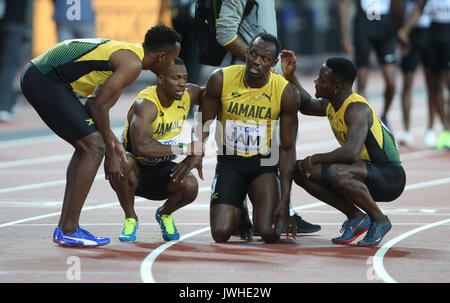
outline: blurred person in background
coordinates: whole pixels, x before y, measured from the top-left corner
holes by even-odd
[[[387,115],[393,100],[395,92],[395,85],[396,59],[395,50],[397,39],[397,28],[400,27],[402,20],[402,12],[400,4],[400,0],[355,0],[356,8],[356,12],[353,21],[353,41],[350,37],[348,29],[348,24],[351,0],[341,0],[339,6],[341,37],[344,50],[349,56],[353,56],[358,71],[357,76],[357,93],[363,95],[367,95],[366,92],[367,81],[370,69],[370,64],[369,60],[371,49],[375,50],[385,84],[384,99],[383,109],[380,115],[382,122],[392,131],[387,119]]]
[[[409,34],[417,23],[426,6],[430,13],[431,23],[429,32],[430,36],[428,43],[428,48],[430,52],[430,81],[431,85],[430,90],[430,99],[435,102],[436,109],[443,125],[443,129],[438,138],[435,147],[438,149],[450,149],[450,125],[448,117],[445,112],[444,88],[447,83],[448,86],[448,75],[450,68],[450,0],[419,0],[419,3],[409,19],[405,23],[398,33],[399,38],[403,43],[407,43]]]
[[[0,104],[0,121],[8,122],[14,119],[14,116],[17,94],[14,88],[14,84],[18,77],[17,77],[26,55],[24,45],[27,39],[27,25],[30,13],[33,5],[33,1],[23,0],[16,0],[14,1],[0,1],[0,13]]]
[[[435,108],[435,101],[431,98],[430,91],[431,84],[430,73],[430,55],[428,43],[429,35],[429,29],[431,22],[431,18],[428,11],[425,9],[416,25],[410,33],[406,44],[401,43],[402,51],[402,57],[400,66],[403,74],[402,101],[403,120],[404,132],[400,134],[398,141],[400,145],[411,146],[415,143],[413,135],[410,131],[411,96],[415,71],[421,62],[424,71],[428,101],[428,123],[425,135],[425,147],[434,147],[436,140],[436,135],[433,129]],[[413,12],[418,2],[417,0],[407,0],[405,3],[405,19],[408,20]]]
[[[196,0],[171,0],[171,11],[173,28],[182,36],[181,48],[179,57],[185,62],[188,73],[188,82],[193,83],[199,83],[200,79],[200,70],[201,66],[198,59],[195,42],[195,32],[192,30],[194,26],[194,22],[195,6]]]
[[[199,61],[196,48],[196,34],[193,30],[194,26],[195,6],[196,0],[169,0],[171,9],[172,22],[173,28],[182,36],[181,48],[179,57],[184,61],[188,74],[188,82],[198,84],[201,80],[201,68],[202,66]],[[198,106],[195,105],[190,108],[188,116],[189,122],[193,119],[195,111],[198,111]]]

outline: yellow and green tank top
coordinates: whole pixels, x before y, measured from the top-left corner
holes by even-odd
[[[348,131],[348,127],[344,118],[347,107],[354,102],[361,102],[367,105],[372,110],[373,123],[368,132],[367,137],[364,143],[361,154],[360,159],[372,162],[376,164],[384,164],[401,165],[399,152],[393,136],[383,124],[375,113],[373,109],[364,97],[355,93],[353,93],[347,98],[336,113],[331,103],[328,106],[326,112],[332,130],[337,140],[342,147],[345,144]]]
[[[83,39],[66,40],[57,44],[39,56],[31,60],[34,65],[44,74],[57,81],[62,81],[68,84],[77,93],[83,96],[89,96],[93,94],[97,86],[104,84],[113,72],[109,64],[109,59],[112,53],[121,49],[127,49],[133,51],[142,60],[144,53],[142,45],[127,42],[111,40],[99,38]]]
[[[250,88],[244,83],[245,65],[235,65],[223,68],[223,85],[221,99],[221,106],[218,113],[218,119],[221,123],[222,128],[216,128],[221,134],[223,149],[224,154],[232,154],[245,157],[268,154],[271,146],[271,142],[276,125],[280,112],[282,94],[288,82],[285,78],[276,72],[272,71],[270,75],[270,79],[267,84],[260,88]]]
[[[167,107],[162,106],[157,95],[156,85],[147,87],[138,94],[131,106],[135,103],[137,99],[144,99],[155,104],[157,106],[158,112],[157,118],[152,122],[153,138],[162,144],[171,145],[177,145],[179,142],[179,137],[183,126],[189,112],[191,103],[189,94],[185,91],[181,100],[174,100],[171,106]],[[175,159],[176,155],[159,158],[154,158],[136,157],[142,165],[155,165],[158,163]],[[129,123],[127,120],[123,135],[123,142],[126,150],[133,153],[130,138]]]

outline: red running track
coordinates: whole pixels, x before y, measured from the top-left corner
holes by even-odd
[[[209,230],[209,187],[214,173],[215,157],[211,154],[205,159],[204,170],[205,181],[200,181],[200,192],[196,201],[175,213],[174,218],[182,237],[180,241],[166,242],[162,240],[158,226],[154,219],[154,212],[161,203],[137,198],[136,207],[140,220],[137,243],[121,243],[118,238],[123,222],[123,214],[115,195],[105,180],[101,168],[88,197],[80,219],[80,224],[95,234],[110,237],[113,242],[106,246],[92,249],[73,249],[60,247],[53,243],[51,237],[59,218],[65,182],[65,171],[72,152],[71,146],[53,135],[31,138],[0,141],[0,238],[2,242],[0,253],[0,282],[179,282],[183,283],[250,282],[296,283],[301,282],[356,282],[360,283],[397,282],[450,282],[450,239],[446,235],[450,230],[449,188],[450,178],[450,152],[426,149],[423,145],[427,113],[423,87],[420,83],[414,94],[412,118],[412,130],[415,135],[416,146],[412,148],[401,148],[402,159],[407,175],[407,186],[402,196],[392,203],[381,203],[381,208],[391,219],[393,227],[377,248],[362,248],[351,245],[333,245],[329,239],[338,235],[345,216],[310,196],[297,186],[293,185],[292,200],[294,208],[305,220],[322,225],[322,229],[316,233],[283,240],[276,244],[266,244],[256,237],[250,242],[234,237],[228,244],[217,244],[212,239]],[[299,115],[300,122],[297,150],[297,158],[338,147],[325,119]],[[0,124],[0,134],[33,131],[46,128],[29,106],[21,105],[18,121],[10,124]],[[370,80],[369,100],[377,110],[381,109],[381,82],[378,74],[374,74]],[[114,121],[123,120],[133,95],[124,95],[110,114]],[[402,130],[398,95],[389,116],[393,130]],[[311,77],[302,79],[307,90],[313,91]],[[435,129],[440,130],[442,125],[436,125]]]

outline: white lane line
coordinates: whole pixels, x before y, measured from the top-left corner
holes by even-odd
[[[420,183],[409,185],[405,187],[405,191],[434,186],[441,185],[446,183],[450,183],[450,178],[442,178],[444,179],[439,179]],[[32,217],[0,224],[0,228],[30,221],[37,220],[60,215],[60,212],[53,213]],[[119,205],[119,202],[112,202],[114,203],[109,203],[93,206],[84,207],[82,210],[83,211],[101,208],[106,208],[111,206],[115,206]],[[293,209],[306,209],[316,207],[322,205],[327,205],[321,202],[310,204]],[[207,192],[211,190],[209,186],[199,187],[199,192]],[[146,201],[146,199],[142,198],[136,198],[135,203]],[[96,177],[97,178],[105,177],[102,174]],[[42,182],[39,187],[44,187]],[[35,188],[40,188],[36,186],[35,186]],[[0,193],[2,192],[0,189]]]
[[[168,248],[177,243],[184,240],[199,234],[210,230],[210,227],[206,227],[201,229],[200,229],[180,237],[180,239],[175,241],[169,241],[153,250],[144,260],[141,264],[140,271],[141,278],[144,283],[154,283],[156,282],[153,277],[152,272],[152,267],[154,262],[158,256]]]
[[[25,223],[21,224],[15,224],[15,226],[26,227],[55,227],[55,223]],[[84,223],[81,225],[86,226],[117,226],[122,227],[123,223],[118,222],[116,223]],[[195,222],[187,222],[183,223],[177,222],[177,226],[209,226],[209,223]],[[146,222],[139,222],[139,226],[159,226],[159,223],[155,222],[154,223],[150,222],[144,223]],[[422,225],[425,223],[410,223],[407,225]],[[329,223],[325,223],[324,223],[325,225]],[[330,223],[331,224],[335,225],[334,224],[334,223]],[[336,226],[338,223],[335,223]],[[339,225],[343,224],[339,223]]]
[[[49,186],[60,185],[65,184],[65,180],[56,180],[58,181],[45,182],[43,183],[27,185],[4,189],[0,189],[0,193],[10,192],[23,190],[41,188]],[[406,186],[405,190],[409,190],[444,184],[450,182],[450,178],[442,178],[444,179],[439,179]],[[26,222],[50,217],[60,215],[60,212],[49,214],[10,222],[2,224],[0,224],[0,228]],[[329,140],[327,141],[322,141],[305,144],[299,144],[299,147],[303,147],[302,150],[313,149],[331,144],[335,144],[335,140]],[[409,159],[414,159],[430,155],[434,155],[438,152],[434,150],[430,150],[428,151],[422,151],[410,153]],[[104,204],[96,206],[86,207],[82,210],[88,210],[109,207],[118,205],[118,201],[113,203]],[[304,209],[326,204],[320,202],[320,203],[311,204],[300,207]],[[196,235],[198,233],[194,232],[184,236],[180,240]],[[176,243],[173,243],[160,251],[159,254],[169,247]],[[211,157],[208,162],[214,163],[215,158]],[[205,191],[210,190],[209,186],[201,188]],[[102,173],[101,175],[96,176],[96,179],[105,177]],[[401,158],[408,157],[407,153]],[[204,231],[203,229],[196,232],[200,233]],[[151,274],[151,265],[150,267],[150,276]],[[141,269],[141,276],[142,274],[142,267]]]
[[[73,154],[60,154],[58,155],[20,160],[10,161],[4,162],[0,162],[0,168],[6,168],[21,167],[29,165],[43,164],[50,163],[60,162],[70,160]],[[296,148],[302,152],[315,150],[316,149],[337,146],[338,143],[334,139],[332,140],[320,141],[308,143],[303,143],[297,144]],[[216,164],[216,158],[215,154],[213,155],[208,155],[204,160],[204,164]]]
[[[53,223],[19,223],[14,226],[21,227],[53,227],[56,225]],[[115,226],[122,227],[123,223],[118,222],[114,223],[93,223],[85,222],[82,226]],[[199,222],[181,222],[177,221],[177,226],[209,226],[211,223]],[[402,222],[400,223],[392,223],[393,226],[422,226],[427,225],[427,223],[419,222]],[[323,226],[341,226],[343,222],[316,222],[316,224]],[[155,222],[154,223],[150,222],[145,223],[140,221],[139,226],[159,226],[159,223]],[[446,225],[450,226],[450,222],[441,225]]]
[[[157,257],[162,253],[168,248],[173,245],[183,240],[196,235],[202,232],[209,230],[209,227],[190,233],[176,241],[172,241],[163,245],[159,247],[145,258],[141,266],[141,277],[144,283],[155,283],[152,273],[152,266]],[[410,185],[407,187],[405,187],[405,191],[420,188],[434,186],[439,185],[450,182],[450,178],[446,178],[415,184]],[[293,210],[299,210],[311,208],[321,206],[326,204],[322,202],[317,202],[319,203],[315,203],[293,208]],[[440,181],[444,179],[446,181]],[[443,224],[447,222],[441,223]]]
[[[28,145],[49,143],[60,142],[58,143],[63,143],[64,141],[54,133],[51,133],[51,134],[33,137],[27,137],[23,138],[15,139],[0,141],[0,148],[8,148],[21,146]],[[123,132],[123,127],[114,127],[110,129],[116,134],[116,136],[120,137],[122,130]],[[49,128],[45,128],[48,129],[50,133],[51,132]]]
[[[7,168],[46,163],[52,163],[61,161],[65,161],[71,158],[72,153],[67,154],[63,154],[45,157],[12,161],[4,162],[0,162],[0,168]],[[308,143],[304,143],[304,140],[300,138],[300,142],[296,146],[299,152],[304,152],[322,148],[329,148],[334,146],[338,146],[335,139],[326,140]],[[59,139],[60,138],[54,135],[50,135],[48,136],[34,138],[11,140],[4,142],[0,142],[0,147],[5,146],[14,145],[14,141],[20,144],[26,143],[27,144],[41,143],[41,141],[50,141],[51,138]],[[316,132],[319,127],[325,128],[329,128],[327,121],[314,121],[305,123],[299,129],[300,134],[306,129],[313,128]],[[445,153],[445,151],[429,150],[410,153],[411,159],[419,158],[429,154],[440,153]],[[113,130],[116,134],[121,132],[121,128],[114,128]],[[402,160],[406,160],[408,156],[402,155]],[[411,131],[415,132],[415,128]],[[418,127],[417,130],[422,129]]]
[[[48,274],[62,275],[66,276],[67,275],[67,271],[32,271],[16,270],[12,270],[14,271],[0,271],[0,276],[9,275],[28,275],[32,274],[41,275],[50,275]],[[87,275],[129,275],[134,276],[139,274],[135,272],[80,272],[80,274]]]
[[[46,144],[55,142],[61,140],[58,136],[54,135],[43,135],[45,136],[32,137],[16,139],[1,141],[0,144],[0,148],[5,148],[16,147],[26,145],[38,144],[36,143],[42,144],[46,143]]]
[[[397,281],[392,278],[387,272],[384,266],[384,257],[388,250],[399,242],[419,232],[441,225],[446,224],[450,222],[450,218],[443,220],[422,226],[404,233],[397,237],[391,240],[385,244],[379,249],[377,251],[374,256],[373,262],[373,266],[375,271],[379,278],[381,278],[384,282],[391,283],[397,283]]]
[[[17,224],[19,224],[31,221],[43,219],[55,216],[60,216],[62,212],[53,212],[55,213],[51,213],[33,217],[17,220],[0,224],[0,228],[1,228]],[[83,207],[82,211],[85,211],[98,209],[111,207],[116,206],[120,206],[120,204],[117,200],[116,202],[109,203],[92,206]],[[141,202],[148,201],[147,199],[139,197],[135,198],[135,203],[139,203]],[[201,192],[206,192],[210,190],[210,189],[209,185],[208,187],[203,187],[199,188],[200,193]],[[203,205],[199,205],[201,206],[190,206],[193,208],[197,208],[199,207],[204,208]],[[185,206],[188,207],[189,209],[189,206]]]
[[[65,179],[58,180],[46,182],[27,185],[13,187],[0,189],[0,194],[13,192],[25,190],[36,189],[40,188],[60,185],[64,185],[66,181]],[[446,151],[432,150],[426,150],[424,151],[414,152],[403,154],[401,157],[402,160],[418,159],[418,158],[437,155],[443,154]],[[328,144],[335,141],[329,140],[331,141],[322,141],[299,145],[302,146],[302,151],[313,150],[323,144]],[[211,165],[217,163],[216,157],[208,157],[204,159],[204,165]],[[34,161],[38,162],[43,163],[42,158],[36,158],[38,159],[33,159],[17,161],[11,161],[17,163],[23,161]],[[2,167],[0,162],[0,168],[11,167],[10,162],[4,162]],[[104,174],[98,174],[95,179],[98,179],[104,177]],[[59,155],[54,157],[60,157],[62,158],[68,155]],[[49,159],[53,157],[45,157]],[[21,166],[23,164],[18,164]]]
[[[17,220],[1,224],[0,223],[0,228],[1,228],[13,225],[27,222],[37,220],[43,219],[55,216],[60,216],[62,212],[53,212],[55,213],[51,213],[33,217]],[[95,209],[107,208],[113,206],[120,205],[119,202],[111,202],[113,203],[108,203],[92,206],[88,206],[83,208],[82,211],[94,210]]]
[[[8,193],[27,190],[36,189],[54,186],[61,185],[65,185],[66,183],[66,179],[62,179],[58,180],[32,184],[13,187],[0,189],[0,194],[4,193]],[[104,178],[104,174],[99,174],[93,179],[95,180]]]
[[[54,212],[52,213],[46,214],[27,218],[8,222],[1,224],[0,223],[0,228],[6,227],[31,221],[43,219],[55,216],[60,216],[62,212]],[[117,206],[120,206],[120,203],[117,201],[109,203],[108,203],[91,206],[87,206],[83,207],[82,211],[94,210],[99,209]],[[135,203],[139,203],[148,200],[139,197],[135,199]]]
[[[48,187],[61,185],[65,185],[66,183],[66,179],[60,179],[60,180],[38,183],[6,188],[0,189],[0,194],[27,190],[43,188]],[[94,180],[103,179],[105,175],[103,174],[97,174]],[[198,190],[203,190],[206,188],[201,188]]]
[[[209,230],[209,226],[205,228],[201,229],[185,235],[177,241],[172,241],[165,244],[159,247],[144,259],[143,263],[141,265],[141,277],[144,282],[154,282],[152,274],[152,266],[156,258],[169,247],[178,242],[196,235]],[[61,212],[56,212],[48,214],[22,219],[0,224],[0,228],[14,225],[55,216],[59,216]],[[113,202],[109,203],[93,206],[85,207],[81,211],[85,211],[110,207],[113,206],[118,206],[120,202]],[[298,210],[311,208],[321,206],[327,204],[320,202],[318,202],[294,208],[294,210]],[[431,181],[429,182],[423,182],[428,185],[422,187],[430,186],[434,186],[440,184],[440,182],[435,182]],[[137,198],[135,202],[137,203],[147,200],[142,198]],[[417,187],[417,184],[414,184],[409,187],[409,189],[413,189]],[[209,186],[200,188],[206,191],[210,189]],[[448,221],[446,220],[444,221],[446,222],[440,221],[442,225]]]
[[[61,155],[56,155],[52,156],[36,158],[20,160],[4,162],[0,162],[0,168],[8,168],[25,166],[29,165],[44,164],[58,162],[69,160],[72,156],[72,154],[59,154]]]
[[[403,161],[412,160],[430,156],[437,156],[441,155],[448,154],[448,151],[444,150],[428,149],[426,150],[419,151],[415,152],[412,152],[408,153],[400,154],[400,160]]]
[[[29,137],[25,138],[15,139],[0,141],[0,148],[7,148],[20,146],[27,145],[31,145],[36,143],[40,143],[63,142],[59,137],[52,133],[51,134],[34,137]],[[305,130],[312,130],[316,131],[318,127],[323,126],[324,124],[328,126],[327,121],[319,118],[318,119],[314,119],[309,122],[303,122],[304,116],[299,114],[300,123],[299,132],[303,132]],[[412,114],[417,118],[425,117],[427,115],[427,111],[425,111],[426,103],[420,103],[418,107],[413,108]],[[391,122],[397,121],[401,120],[401,108],[395,108],[389,113],[392,115]],[[112,127],[113,132],[119,136],[123,130],[123,126]],[[416,127],[411,129],[412,134],[419,133],[425,129],[425,125],[421,127]],[[372,101],[375,99],[379,99],[383,97],[379,94],[375,94],[374,96],[371,96]],[[442,124],[438,123],[437,122],[436,127],[438,127]],[[416,92],[415,94],[421,94]]]
[[[210,227],[206,227],[201,229],[200,229],[180,237],[180,239],[175,241],[170,241],[162,245],[155,249],[146,257],[142,263],[140,268],[141,278],[144,283],[156,283],[152,274],[152,267],[157,257],[170,247],[184,240],[210,230]],[[299,210],[311,208],[326,205],[325,203],[319,202],[320,203],[315,203],[297,207],[293,208],[293,210]]]
[[[5,193],[28,190],[32,189],[36,189],[60,185],[64,185],[66,182],[65,178],[60,180],[50,181],[48,182],[38,183],[13,187],[8,188],[0,189],[0,194]],[[97,179],[97,178],[98,177],[94,178]]]
[[[440,185],[448,183],[450,183],[450,177],[446,177],[448,178],[442,178],[424,182],[413,184],[405,186],[405,191],[408,190],[412,190],[419,189],[427,187]]]
[[[43,164],[50,163],[60,162],[70,160],[73,154],[60,154],[58,155],[20,160],[0,162],[0,168],[6,168],[21,167],[29,165]],[[296,145],[297,151],[302,153],[305,152],[313,151],[317,149],[322,149],[334,147],[338,145],[335,139],[330,139],[332,140],[328,140],[306,143],[301,142]],[[403,161],[416,159],[428,156],[431,156],[444,154],[448,153],[443,150],[428,149],[430,150],[426,150],[401,154],[401,160]],[[215,164],[217,158],[213,155],[205,157],[204,162],[206,164]]]

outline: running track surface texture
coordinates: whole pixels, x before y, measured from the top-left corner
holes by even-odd
[[[65,182],[65,171],[73,151],[72,147],[51,133],[30,106],[22,103],[15,123],[0,123],[0,236],[2,244],[0,250],[0,282],[57,282],[192,283],[253,283],[350,282],[365,283],[400,282],[450,282],[450,239],[447,235],[450,229],[449,187],[450,181],[450,152],[424,148],[423,142],[427,120],[426,96],[421,75],[417,75],[416,84],[413,94],[412,131],[415,136],[415,147],[400,148],[403,164],[407,174],[407,184],[404,193],[394,202],[379,204],[394,225],[378,247],[364,248],[353,245],[333,245],[330,240],[339,234],[344,215],[314,198],[294,184],[292,192],[293,209],[307,221],[321,225],[322,229],[317,233],[300,235],[295,239],[283,237],[277,244],[265,244],[258,236],[249,242],[233,236],[227,244],[216,244],[210,235],[209,224],[209,205],[210,185],[214,175],[215,159],[212,149],[204,160],[204,181],[199,180],[199,195],[192,204],[174,213],[174,218],[182,238],[178,241],[164,242],[154,217],[155,210],[162,202],[136,198],[136,207],[140,222],[137,243],[121,243],[118,239],[124,218],[116,196],[104,178],[102,165],[81,214],[80,225],[95,234],[111,238],[112,242],[106,246],[88,249],[62,248],[52,242],[52,235],[59,219]],[[297,141],[297,159],[314,153],[327,151],[338,147],[326,119],[299,115],[299,133]],[[119,136],[127,109],[136,92],[127,92],[110,112],[115,130]],[[383,85],[378,73],[374,71],[369,80],[368,99],[377,111],[381,110]],[[395,132],[402,131],[400,98],[398,93],[388,118]],[[314,92],[312,77],[302,77],[302,83],[309,92]],[[443,127],[437,122],[434,128],[439,132]]]

